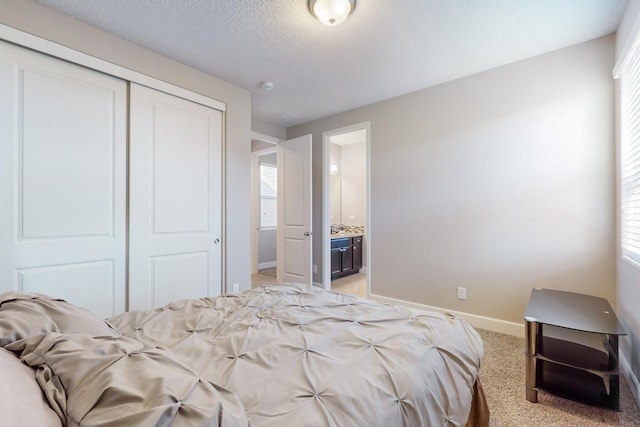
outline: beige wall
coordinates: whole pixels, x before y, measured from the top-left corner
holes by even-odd
[[[273,124],[264,121],[256,118],[252,116],[251,123],[251,130],[258,133],[282,140],[286,140],[286,128]]]
[[[270,149],[275,149],[276,145],[272,143],[259,140],[252,140],[251,143],[251,152],[253,152]]]
[[[229,283],[239,283],[242,290],[250,288],[250,161],[251,111],[250,94],[244,90],[155,53],[137,46],[40,5],[31,0],[2,0],[0,4],[0,23],[7,25],[124,67],[156,78],[227,103],[226,122],[226,206],[226,276]]]
[[[370,120],[371,220],[370,239],[371,249],[371,293],[379,295],[520,323],[532,287],[554,288],[597,295],[615,303],[614,138],[614,97],[612,77],[614,38],[609,36],[309,123],[289,128],[287,138],[313,133],[314,205],[321,206],[322,132]],[[321,208],[314,210],[314,235],[320,235]],[[314,264],[321,265],[321,238],[314,243]],[[457,286],[467,287],[467,301],[456,300]]]
[[[628,365],[628,381],[636,395],[636,399],[640,402],[640,313],[638,309],[640,302],[640,269],[639,265],[620,256],[620,247],[618,243],[618,251],[617,266],[618,270],[617,291],[617,313],[629,335],[620,340],[620,350],[624,360]],[[640,0],[629,0],[617,35],[616,46],[616,58],[620,58],[627,43],[631,43],[636,36],[637,28],[635,28],[640,12]]]

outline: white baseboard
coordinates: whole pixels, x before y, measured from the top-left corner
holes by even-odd
[[[273,268],[277,267],[277,261],[269,261],[271,262],[258,263],[258,270],[266,269],[269,268]]]
[[[625,353],[619,353],[619,358],[621,370],[639,407],[640,405],[640,382],[637,376],[633,372],[629,363],[624,354]]]
[[[416,303],[398,299],[373,294],[369,294],[369,299],[379,302],[389,304],[402,305],[413,308],[430,311],[434,311],[444,313],[451,313],[467,321],[473,326],[478,328],[520,337],[525,337],[524,321],[522,324],[473,314]]]

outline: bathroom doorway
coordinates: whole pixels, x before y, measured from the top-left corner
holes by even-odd
[[[369,225],[370,221],[369,161],[370,141],[369,123],[367,122],[323,132],[323,261],[322,281],[323,288],[367,298],[369,294],[371,270],[369,251],[370,241]]]

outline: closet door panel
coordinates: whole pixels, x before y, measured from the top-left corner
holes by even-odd
[[[208,295],[209,254],[206,250],[202,252],[184,253],[173,255],[156,256],[150,258],[151,266],[152,283],[154,284],[154,305],[161,306],[176,300],[184,299],[186,294],[186,296],[196,298]]]
[[[126,140],[127,100],[126,83],[118,79],[2,42],[0,46],[0,217],[0,291],[14,290],[45,293],[83,306],[104,317],[119,313],[125,309],[126,201]]]
[[[21,206],[22,238],[30,238],[96,236],[108,236],[113,234],[114,220],[114,139],[112,114],[113,102],[113,93],[96,86],[86,86],[54,76],[42,74],[41,70],[24,70],[22,74],[22,111],[19,117],[23,124],[22,137],[18,143],[18,159],[19,193],[23,198]]]
[[[113,292],[116,281],[114,275],[116,268],[114,260],[109,260],[58,265],[54,266],[23,268],[17,270],[19,287],[25,292],[34,292],[57,296],[62,292],[68,295],[74,304],[88,308],[102,317],[109,317],[113,315],[109,309],[113,304],[114,297]],[[87,292],[87,284],[91,284],[90,292]]]
[[[171,106],[155,104],[153,122],[154,134],[152,174],[155,178],[154,187],[154,234],[170,233],[206,233],[208,226],[209,148],[209,118],[205,115],[198,115]]]
[[[161,306],[173,300],[220,295],[221,291],[221,173],[222,112],[199,104],[132,83],[130,102],[130,176],[129,309],[148,309]]]

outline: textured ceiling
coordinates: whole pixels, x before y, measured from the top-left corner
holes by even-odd
[[[312,17],[304,0],[38,0],[43,4],[121,37],[246,89],[252,93],[252,115],[264,121],[287,127],[441,83],[526,58],[600,37],[615,32],[627,0],[357,0],[355,11],[345,23],[337,27],[324,26]],[[261,83],[266,80],[274,81],[275,88],[268,92],[261,89]]]

